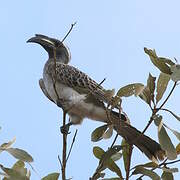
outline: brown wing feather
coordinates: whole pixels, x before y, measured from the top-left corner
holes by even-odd
[[[106,90],[96,82],[87,75],[81,71],[74,67],[69,65],[57,62],[56,63],[56,81],[57,81],[64,84],[69,86],[70,87],[71,87],[80,93],[91,94],[97,99],[99,99],[108,103],[109,101],[109,100],[105,95]],[[47,73],[53,77],[53,79],[55,79],[54,62],[50,62],[52,63],[49,63],[47,69]]]

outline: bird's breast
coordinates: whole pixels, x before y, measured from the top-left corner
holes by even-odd
[[[63,100],[62,103],[65,107],[65,108],[70,109],[69,112],[70,113],[78,116],[83,118],[86,117],[91,118],[89,119],[99,120],[104,122],[106,115],[105,111],[103,107],[99,107],[93,104],[93,102],[90,102],[88,103],[85,101],[87,94],[79,94],[77,91],[70,87],[62,83],[56,82],[55,86],[54,84],[51,77],[47,74],[45,74],[43,75],[43,79],[45,86],[45,87],[49,95],[54,102],[57,102],[57,100]],[[55,89],[56,87],[56,91]]]
[[[45,74],[43,75],[43,79],[45,86],[45,87],[47,91],[50,96],[54,101],[55,102],[57,102],[58,98],[68,102],[72,104],[72,103],[75,104],[85,99],[85,95],[82,95],[80,94],[72,88],[66,85],[65,85],[62,83],[57,82],[54,84],[51,77],[49,75]]]

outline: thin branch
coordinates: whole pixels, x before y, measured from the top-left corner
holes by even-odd
[[[112,148],[114,145],[117,139],[118,135],[118,132],[116,135],[110,148]]]
[[[170,113],[171,114],[173,114],[171,110],[165,108],[161,108],[162,111],[166,111]]]
[[[62,170],[62,164],[59,154],[58,156],[58,160],[60,164]]]
[[[105,77],[93,90],[91,93],[91,91],[85,96],[87,97],[91,94],[98,88],[103,84],[106,79]]]
[[[67,33],[64,37],[61,42],[63,42],[68,36],[72,30],[73,28],[76,24],[76,22],[72,24],[71,23],[71,27]]]
[[[63,147],[62,162],[62,170],[61,168],[62,172],[62,180],[66,180],[66,158],[67,144],[67,133],[63,133]],[[66,124],[66,113],[67,112],[63,111],[63,126],[67,125]]]
[[[161,109],[165,104],[166,103],[173,92],[176,86],[177,82],[175,82],[170,92],[167,97],[164,101],[160,106],[161,107],[153,109],[152,116],[151,116],[149,121],[145,128],[144,129],[141,134],[144,134],[149,127],[153,121],[154,120],[153,117],[160,109],[161,111]]]
[[[76,129],[73,139],[71,145],[69,152],[66,159],[66,164],[68,160],[72,150],[76,137],[77,133],[78,130]]]
[[[67,143],[67,133],[64,132],[63,135],[63,148],[62,159],[62,163],[59,157],[59,161],[61,165],[62,176],[62,180],[66,180],[66,159]],[[57,94],[56,83],[57,77],[56,62],[57,62],[56,57],[56,50],[54,47],[53,51],[54,59],[54,66],[55,76],[54,80],[52,77],[53,83],[53,87],[57,97],[57,101],[56,103],[58,102],[60,98],[59,97],[58,92]],[[63,126],[67,125],[66,124],[66,112],[63,108],[62,106],[63,112]]]
[[[175,82],[169,94],[162,104],[161,106],[160,104],[160,108],[159,106],[158,110],[162,108],[165,104],[173,92],[177,84],[177,82]]]
[[[164,162],[164,166],[171,164],[173,164],[179,162],[180,162],[180,159],[177,160],[165,163]]]
[[[152,114],[149,121],[148,122],[148,123],[142,132],[140,136],[144,134],[149,127],[153,121],[153,117],[155,114],[156,113],[152,113]]]
[[[36,169],[35,171],[35,169],[32,165],[31,163],[28,163],[32,170],[33,172],[34,170],[34,172],[37,176],[40,180],[41,179],[40,175],[37,171]]]

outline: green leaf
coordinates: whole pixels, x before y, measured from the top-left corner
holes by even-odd
[[[180,139],[180,133],[177,131],[172,129],[165,124],[162,124],[167,128],[176,136],[179,141]]]
[[[22,161],[18,160],[13,166],[12,168],[16,170],[20,168],[24,168],[25,167],[25,163]]]
[[[178,172],[178,168],[172,168],[162,167],[162,170],[165,172],[174,173]]]
[[[3,143],[0,147],[0,153],[5,150],[9,148],[16,140],[16,138],[13,138],[13,140],[8,142],[9,143]]]
[[[111,99],[113,98],[111,97],[113,97],[115,93],[115,89],[111,89],[113,90],[105,90],[105,97]]]
[[[172,173],[166,172],[164,171],[161,176],[162,180],[174,180],[173,174]]]
[[[111,156],[111,158],[113,161],[117,161],[122,157],[122,153],[119,152],[115,153],[115,154]]]
[[[110,158],[107,162],[107,165],[108,169],[112,170],[111,171],[116,173],[120,178],[121,179],[123,179],[122,174],[120,169],[114,161]]]
[[[153,116],[154,122],[156,126],[160,126],[158,125],[160,124],[162,120],[162,116],[158,114],[157,114]]]
[[[17,171],[13,169],[7,168],[2,165],[0,165],[0,167],[9,177],[6,179],[11,180],[29,180],[29,178],[28,178],[25,176],[24,176]]]
[[[168,83],[170,79],[170,76],[164,73],[160,73],[160,75],[157,82],[157,88],[156,103],[158,103],[160,101],[163,96],[163,95],[166,90]]]
[[[122,146],[118,145],[117,145],[113,146],[113,147],[108,149],[103,155],[101,159],[103,161],[105,161],[107,159],[111,158],[111,157],[122,149]]]
[[[97,146],[96,146],[94,147],[93,148],[93,153],[96,158],[101,159],[103,155],[105,152],[103,149]]]
[[[140,83],[132,83],[134,84],[130,84],[123,87],[119,89],[118,93],[117,91],[117,96],[121,97],[125,96],[123,97],[128,97],[133,95],[138,96],[142,91],[144,89],[144,85]]]
[[[102,136],[103,139],[108,139],[112,137],[113,131],[113,125],[109,125],[107,130],[106,130]]]
[[[138,174],[142,174],[149,177],[154,180],[160,180],[160,177],[157,175],[159,174],[157,174],[151,170],[146,169],[143,167],[138,167],[131,173],[134,175]]]
[[[5,150],[7,151],[7,152],[11,154],[11,155],[17,159],[18,159],[25,162],[33,162],[33,159],[31,155],[30,155],[25,151],[21,149],[17,148],[9,148]]]
[[[161,58],[159,58],[156,54],[155,50],[151,50],[151,49],[144,48],[145,53],[149,55],[151,62],[162,72],[167,74],[171,74],[171,71],[169,66],[167,65],[168,63]]]
[[[175,147],[174,146],[171,141],[171,140],[168,135],[163,125],[162,120],[158,127],[158,136],[159,142],[162,148],[162,149],[166,151],[166,156],[167,154],[168,159],[172,160],[176,159],[177,156]]]
[[[141,93],[140,92],[139,97],[143,100],[148,104],[150,105],[151,103],[151,98],[152,100],[151,93],[148,87],[145,87]]]
[[[163,62],[171,66],[175,65],[175,63],[170,59],[162,57],[159,57],[160,62],[161,61],[165,61]]]
[[[180,65],[179,64],[171,66],[171,72],[172,70],[171,79],[175,82],[180,81]]]
[[[176,147],[176,153],[179,154],[180,154],[180,142]]]
[[[121,150],[121,146],[114,146],[114,147],[107,150],[106,152],[102,149],[101,148],[96,146],[96,147],[93,148],[93,154],[94,154],[96,158],[100,159],[98,169],[97,167],[98,171],[99,172],[105,169],[106,168],[107,168],[114,172],[120,177],[122,178],[122,174],[120,169],[116,164],[111,158],[111,156],[117,153],[117,152]]]
[[[42,178],[42,180],[58,180],[59,176],[59,173],[52,173]]]
[[[149,76],[147,82],[147,87],[149,88],[151,97],[151,100],[154,101],[154,95],[155,85],[156,77],[153,77],[149,72]]]
[[[25,166],[24,162],[19,160],[20,161],[18,161],[13,165],[12,169],[17,171],[20,175],[26,177],[27,173],[27,168],[25,168]]]
[[[91,137],[91,141],[96,142],[102,139],[102,137],[108,127],[107,125],[102,125],[104,126],[101,126],[97,128],[92,132]]]
[[[130,147],[128,143],[123,139],[121,144],[123,147],[122,151],[123,157],[124,167],[127,173],[128,169],[128,165],[129,159],[130,153],[129,155],[130,149]]]
[[[136,169],[137,167],[141,167],[152,168],[156,168],[160,166],[156,163],[154,162],[149,162],[147,163],[138,165],[132,168],[132,169]]]

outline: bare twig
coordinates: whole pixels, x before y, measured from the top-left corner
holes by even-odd
[[[63,42],[68,36],[72,30],[73,28],[76,24],[76,22],[72,24],[71,23],[71,27],[67,33],[64,37],[61,42]]]
[[[62,162],[62,170],[61,168],[62,172],[62,180],[66,180],[66,158],[67,144],[67,133],[63,133],[63,147]],[[66,124],[66,113],[67,112],[63,111],[63,126],[67,125]]]
[[[173,164],[179,162],[180,162],[180,159],[177,160],[169,162],[166,163],[165,161],[164,166],[171,164]]]
[[[64,132],[63,135],[63,148],[62,159],[62,163],[59,157],[58,155],[58,158],[61,165],[62,176],[62,180],[66,180],[66,158],[67,142],[67,133]],[[55,77],[53,81],[53,87],[57,97],[57,101],[59,101],[60,98],[59,97],[58,92],[57,94],[56,83],[57,77],[56,62],[57,62],[56,59],[56,50],[54,47],[53,51],[54,55],[54,65]],[[66,112],[63,108],[63,126],[67,125],[66,124]]]
[[[116,135],[110,148],[112,148],[114,145],[117,139],[118,135],[118,132]]]
[[[148,122],[148,123],[142,132],[140,136],[144,134],[149,127],[153,121],[153,117],[155,114],[156,113],[152,113],[152,114],[149,121]]]
[[[73,139],[71,145],[69,152],[66,159],[66,164],[68,160],[72,150],[76,137],[77,133],[78,130],[76,129]]]
[[[162,108],[165,104],[173,92],[177,84],[177,82],[175,82],[169,94],[162,104],[161,106],[160,104],[160,108],[159,106],[158,110]]]
[[[34,170],[34,172],[37,176],[40,180],[41,179],[40,175],[37,171],[32,165],[31,163],[28,163],[32,170],[33,172]]]
[[[59,154],[58,156],[58,160],[60,164],[62,170],[62,164]]]

